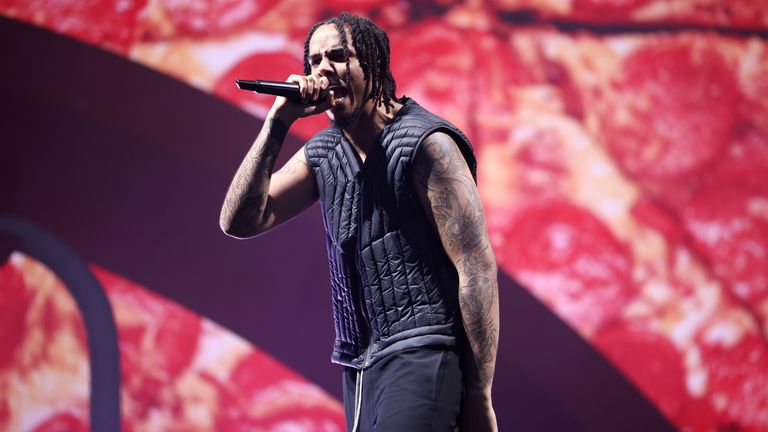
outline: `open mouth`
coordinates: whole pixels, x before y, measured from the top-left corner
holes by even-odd
[[[333,85],[329,87],[329,91],[333,92],[333,98],[331,102],[335,105],[341,102],[347,95],[347,90],[344,86]]]

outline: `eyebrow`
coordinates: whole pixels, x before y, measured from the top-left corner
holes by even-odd
[[[326,51],[327,55],[330,56],[344,55],[344,50],[343,46],[339,45],[334,47],[333,47]],[[322,58],[322,54],[317,52],[309,55],[310,60],[316,60]]]

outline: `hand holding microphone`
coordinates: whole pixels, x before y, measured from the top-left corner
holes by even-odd
[[[296,102],[301,102],[302,98],[301,89],[299,83],[295,82],[284,82],[264,80],[243,80],[237,79],[236,83],[239,89],[288,98]],[[322,99],[326,97],[328,93],[327,87],[321,89],[319,94],[318,99]]]
[[[278,96],[275,101],[270,111],[272,114],[279,115],[284,121],[291,123],[297,119],[324,112],[331,107],[331,102],[328,96],[329,80],[325,77],[317,77],[313,75],[306,76],[300,75],[290,75],[285,82],[261,80],[236,80],[237,85],[240,89]]]

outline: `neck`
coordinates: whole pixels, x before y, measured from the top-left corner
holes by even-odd
[[[345,128],[341,129],[360,155],[363,160],[374,144],[377,136],[385,126],[392,122],[402,105],[403,104],[393,101],[393,107],[389,109],[389,113],[383,104],[377,104],[373,102],[369,102],[365,107],[358,122],[355,127],[350,129]]]

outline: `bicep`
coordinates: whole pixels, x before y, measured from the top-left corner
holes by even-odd
[[[461,152],[452,137],[444,133],[437,132],[428,136],[422,144],[415,158],[413,182],[422,205],[427,215],[431,220],[447,255],[458,268],[464,268],[470,261],[474,264],[484,261],[494,261],[488,238],[483,209],[473,177]]]
[[[267,223],[266,229],[272,228],[294,217],[312,205],[317,199],[318,195],[316,185],[308,164],[302,146],[289,160],[286,164],[271,176],[266,209]]]

